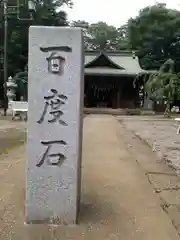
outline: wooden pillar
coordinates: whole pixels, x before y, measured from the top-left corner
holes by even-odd
[[[117,98],[116,91],[114,88],[112,91],[112,108],[115,109],[117,108]]]
[[[117,84],[117,94],[116,92],[117,96],[117,108],[120,108],[120,100],[121,88],[119,84]]]

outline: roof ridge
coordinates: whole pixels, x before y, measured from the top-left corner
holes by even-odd
[[[85,55],[100,55],[102,54],[114,56],[130,56],[132,57],[135,53],[135,51],[127,51],[123,50],[125,51],[85,51]]]
[[[124,69],[124,68],[112,60],[111,57],[113,55],[109,56],[108,55],[106,52],[100,52],[100,54],[99,54],[91,61],[86,64],[85,67],[89,67],[89,65],[90,65],[94,62],[96,62],[99,58],[103,56],[112,64],[117,68],[120,69]]]

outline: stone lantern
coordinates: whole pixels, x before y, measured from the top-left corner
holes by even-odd
[[[14,81],[12,77],[10,76],[8,79],[7,84],[6,82],[7,88],[7,94],[8,102],[9,102],[13,101],[16,95],[16,91],[17,85]]]
[[[9,115],[12,111],[12,109],[11,104],[14,99],[16,95],[16,91],[17,85],[14,81],[12,77],[10,76],[8,79],[7,83],[6,84],[7,91],[8,105],[8,109]]]

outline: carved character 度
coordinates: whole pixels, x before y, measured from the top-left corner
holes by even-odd
[[[65,126],[68,124],[59,118],[63,115],[63,113],[60,108],[64,103],[65,105],[65,100],[67,100],[67,97],[65,95],[61,94],[59,94],[57,90],[53,89],[51,89],[51,91],[53,94],[49,96],[45,96],[44,98],[45,102],[44,109],[40,118],[37,122],[37,123],[41,124],[44,120],[45,117],[47,113],[51,115],[53,117],[47,122],[52,123],[59,121],[59,123]]]

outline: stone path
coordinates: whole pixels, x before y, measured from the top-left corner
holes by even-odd
[[[20,145],[24,142],[26,141],[26,123],[24,122],[16,121],[0,120],[0,154],[6,153],[7,152],[11,149]]]
[[[180,174],[180,135],[176,135],[177,129],[177,122],[176,122],[172,119],[173,120],[169,120],[157,119],[156,117],[153,117],[149,118],[127,118],[129,119],[117,118],[121,121],[123,121],[124,125],[130,130],[134,132],[134,134],[138,136],[143,140],[148,143],[157,154],[159,158],[163,159],[166,162],[178,173],[176,174]]]
[[[25,166],[25,155],[24,146],[12,151],[6,156],[0,156],[1,179],[0,184],[0,239],[4,240],[8,239],[17,240],[21,239],[26,240],[47,240],[71,240],[79,240],[83,239],[88,240],[92,239],[105,240],[129,240],[133,239],[142,240],[150,240],[154,239],[163,240],[176,240],[180,239],[169,217],[161,207],[161,201],[159,197],[155,192],[146,175],[146,171],[156,166],[148,165],[149,162],[146,156],[149,149],[139,151],[143,143],[138,142],[134,149],[130,145],[132,136],[128,137],[128,133],[118,122],[114,117],[109,116],[89,115],[84,120],[84,139],[82,169],[82,200],[80,218],[80,222],[78,226],[45,226],[41,225],[31,226],[24,225],[25,174],[24,170]],[[150,151],[147,157],[152,159],[155,155]],[[164,172],[163,165],[160,169]]]
[[[22,121],[16,121],[8,120],[4,120],[0,119],[0,132],[1,130],[14,129],[18,129],[22,130],[26,129],[26,122]]]

